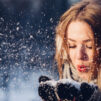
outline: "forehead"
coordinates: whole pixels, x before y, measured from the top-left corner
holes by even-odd
[[[75,20],[77,21],[72,21],[69,25],[67,31],[67,38],[69,38],[77,41],[88,40],[89,39],[94,40],[93,36],[94,34],[90,26],[90,25],[83,21],[81,21]]]

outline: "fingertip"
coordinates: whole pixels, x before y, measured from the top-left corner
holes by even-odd
[[[52,79],[48,78],[50,77],[45,76],[40,76],[39,79],[39,84],[40,82],[44,82]]]

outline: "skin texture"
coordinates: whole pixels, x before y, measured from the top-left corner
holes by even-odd
[[[73,65],[77,70],[79,77],[85,80],[88,80],[89,78],[89,77],[93,63],[93,59],[94,55],[93,57],[94,49],[94,39],[93,34],[94,34],[90,26],[90,25],[83,21],[75,20],[77,21],[72,21],[69,25],[67,31],[67,38],[68,42],[67,43],[69,47],[69,55]]]

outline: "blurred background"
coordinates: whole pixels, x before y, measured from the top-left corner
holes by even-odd
[[[52,78],[53,79],[58,79],[58,74],[55,59],[54,61],[55,47],[55,28],[58,22],[61,15],[73,4],[81,0],[0,0],[0,101],[41,101],[40,97],[38,95],[37,88],[39,84],[38,83],[38,79],[40,75],[46,75]]]

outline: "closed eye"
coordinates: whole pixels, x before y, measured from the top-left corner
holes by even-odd
[[[92,49],[92,46],[90,46],[86,45],[86,48]]]
[[[69,45],[69,48],[76,48],[76,45]]]

